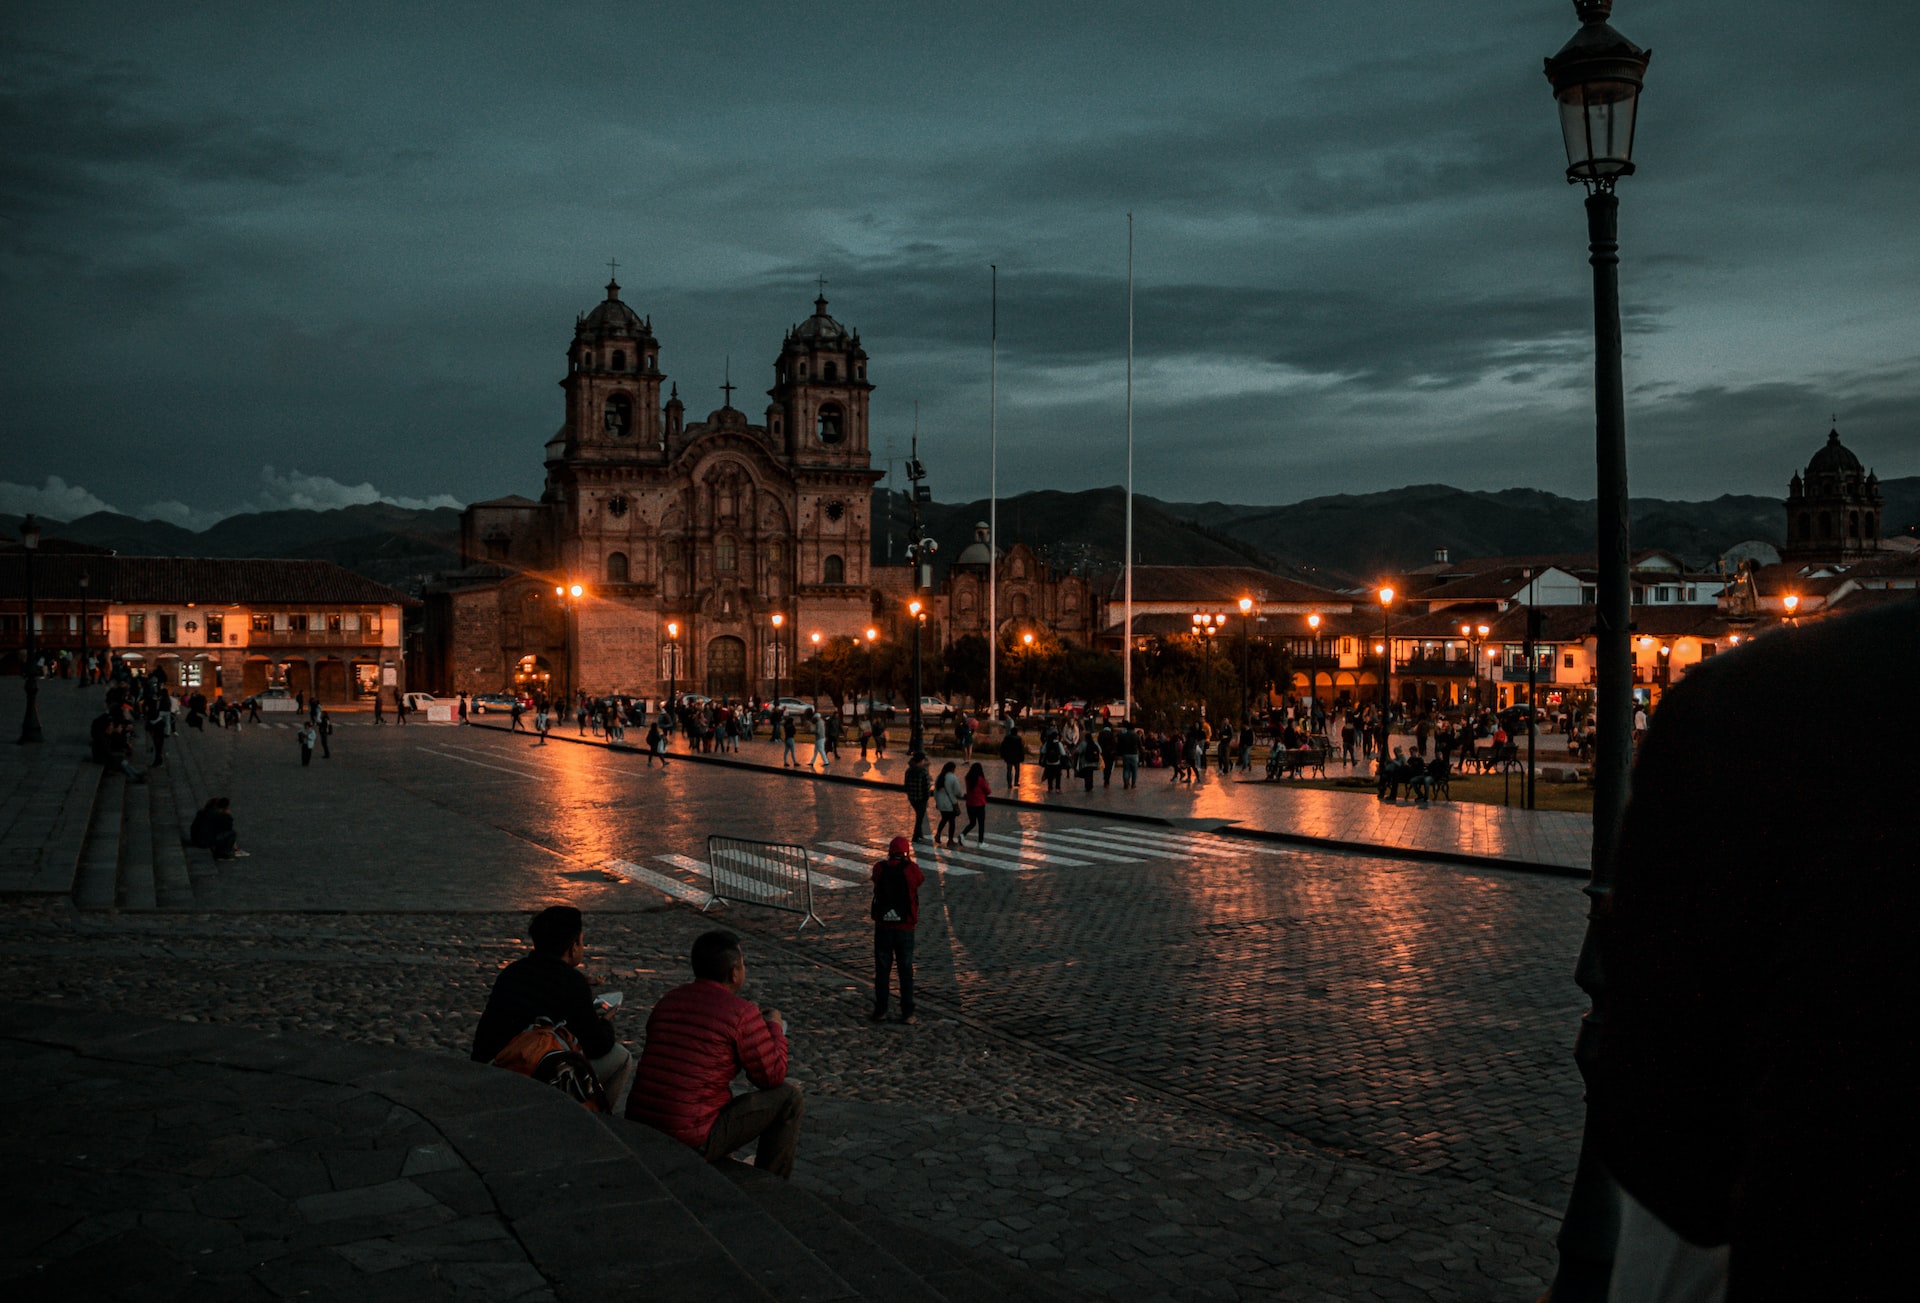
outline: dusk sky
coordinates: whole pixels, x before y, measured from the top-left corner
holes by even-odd
[[[875,450],[904,454],[916,403],[935,496],[952,501],[987,492],[989,263],[1000,264],[1000,490],[1114,485],[1123,479],[1126,213],[1135,213],[1137,486],[1162,498],[1274,503],[1430,481],[1593,495],[1591,298],[1580,190],[1570,186],[1542,63],[1578,26],[1567,0],[1061,4],[967,4],[10,4],[1,18],[0,509],[70,517],[104,507],[201,526],[235,510],[362,501],[455,502],[540,489],[542,445],[560,423],[565,348],[617,257],[624,298],[650,317],[691,420],[718,406],[726,356],[756,420],[784,328],[810,313],[816,278],[871,354]],[[1613,25],[1654,52],[1621,216],[1632,489],[1637,496],[1779,495],[1837,416],[1844,440],[1884,477],[1920,474],[1920,112],[1917,6],[1876,0],[1621,1]]]

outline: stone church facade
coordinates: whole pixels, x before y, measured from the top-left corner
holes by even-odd
[[[427,676],[442,692],[498,692],[516,687],[662,697],[669,688],[738,699],[792,690],[794,667],[812,653],[812,637],[860,636],[898,580],[872,571],[870,442],[868,358],[857,335],[829,316],[823,295],[811,316],[785,333],[759,421],[727,402],[701,420],[686,422],[683,402],[659,366],[661,347],[650,326],[608,283],[605,300],[577,320],[563,378],[565,421],[545,447],[545,487],[538,501],[516,496],[472,504],[461,516],[461,570],[441,577],[427,593]]]

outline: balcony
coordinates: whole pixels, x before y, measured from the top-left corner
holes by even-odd
[[[302,630],[268,631],[249,630],[247,641],[249,647],[279,647],[314,648],[345,647],[379,649],[382,645],[380,632],[364,630],[350,631]]]
[[[1396,662],[1396,673],[1434,677],[1467,677],[1473,673],[1475,663],[1465,658],[1428,657],[1418,655]]]

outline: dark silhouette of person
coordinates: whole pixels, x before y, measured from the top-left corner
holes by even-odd
[[[1728,1300],[1877,1299],[1906,1272],[1916,1170],[1909,1066],[1920,1054],[1910,916],[1901,906],[1917,860],[1913,804],[1920,776],[1920,602],[1910,598],[1768,634],[1701,664],[1665,693],[1638,757],[1618,850],[1611,908],[1597,925],[1604,985],[1589,1070],[1591,1124],[1599,1155],[1634,1204],[1692,1246],[1726,1245]],[[1625,1235],[1614,1273],[1632,1272],[1639,1245]],[[1794,703],[1792,726],[1784,730],[1780,705]]]

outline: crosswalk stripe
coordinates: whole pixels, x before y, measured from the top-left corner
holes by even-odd
[[[1051,853],[1039,847],[1029,849],[1022,834],[990,834],[984,847],[992,850],[1049,865],[1074,868],[1091,867],[1094,862],[1090,859],[1076,859],[1060,853]],[[1012,846],[1007,845],[1010,841],[1020,844]]]
[[[843,841],[826,841],[820,845],[859,854],[873,854],[875,847]],[[827,855],[827,861],[859,871],[865,881],[870,875],[871,864],[859,864]],[[957,865],[935,865],[936,870],[960,876],[977,875],[979,871]],[[875,843],[883,847],[885,843]]]
[[[954,859],[960,861],[983,864],[993,868],[1017,872],[1033,871],[1043,866],[1023,861],[1008,859],[982,853],[977,849],[958,851],[943,847],[931,853],[940,860]],[[949,871],[959,871],[957,865]]]
[[[1051,832],[1023,831],[1020,835],[1024,841],[1039,843],[1043,849],[1048,845],[1071,849],[1075,856],[1084,856],[1095,861],[1111,863],[1141,863],[1138,858],[1087,849],[1080,841],[1068,838],[1062,838]]]
[[[784,898],[792,894],[786,889],[743,876],[723,867],[712,866],[705,862],[675,853],[655,855],[655,859],[687,871],[710,876],[716,885],[728,888],[744,896],[766,899]]]
[[[705,908],[713,899],[709,893],[648,868],[617,858],[608,858],[600,867],[659,891],[671,898],[681,900]]]
[[[1072,829],[1065,832],[1073,840],[1088,839],[1099,845],[1126,847],[1156,846],[1188,853],[1204,853],[1246,858],[1252,858],[1264,853],[1265,848],[1238,845],[1216,837],[1130,829],[1124,833],[1100,829]]]
[[[728,848],[723,848],[713,853],[717,859],[724,859],[750,867],[769,869],[777,873],[793,874],[796,866],[755,855],[750,852]],[[810,869],[807,874],[814,886],[827,890],[847,889],[857,884]]]

